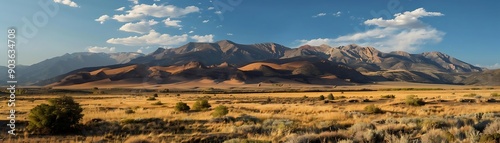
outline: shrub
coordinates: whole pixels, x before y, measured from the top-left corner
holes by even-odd
[[[213,117],[221,117],[227,115],[228,113],[229,112],[227,107],[222,105],[220,105],[215,108],[213,113],[212,114]]]
[[[381,95],[381,98],[393,98],[391,99],[395,98],[395,95]]]
[[[62,96],[62,97],[49,100],[49,104],[42,104],[37,106],[30,110],[28,117],[29,122],[28,129],[41,133],[63,133],[69,131],[75,127],[83,117],[82,111],[83,111],[79,103],[75,102],[73,98],[69,96]]]
[[[154,97],[150,97],[146,100],[151,101],[153,101],[157,99]]]
[[[484,143],[499,143],[500,141],[500,133],[497,133],[493,134],[485,134],[481,136],[479,142]]]
[[[485,128],[483,132],[485,133],[483,134],[500,134],[500,121],[496,121],[492,123],[491,123]]]
[[[272,101],[270,97],[268,97],[267,100],[267,102],[271,102]]]
[[[421,106],[425,105],[425,102],[421,99],[416,97],[416,95],[409,95],[407,96],[405,101],[407,105],[416,106]]]
[[[369,113],[374,114],[383,113],[383,110],[380,108],[372,104],[371,105],[365,106],[364,110]]]
[[[424,143],[436,143],[449,142],[446,136],[445,132],[439,129],[433,129],[426,133],[427,134],[422,135],[421,140]]]
[[[474,97],[478,95],[474,93],[469,93],[471,94],[466,94],[462,96],[464,97]]]
[[[325,100],[325,99],[324,95],[320,95],[319,98],[319,100]]]
[[[211,106],[208,102],[208,100],[204,99],[200,99],[202,100],[198,100],[194,103],[193,108],[195,110],[205,110],[211,107]]]
[[[156,102],[151,104],[152,105],[162,105],[164,104],[160,101]]]
[[[334,97],[332,93],[330,93],[327,97],[328,100],[334,100]]]
[[[158,94],[156,93],[152,96],[154,97],[158,97]]]
[[[490,95],[493,97],[500,97],[500,94],[498,93],[491,93]]]
[[[125,111],[126,114],[131,114],[135,113],[135,111],[131,109],[128,109],[126,110]]]
[[[182,112],[186,112],[190,110],[190,108],[186,103],[182,102],[178,102],[174,108],[175,111]]]

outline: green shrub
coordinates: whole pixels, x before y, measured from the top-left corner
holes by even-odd
[[[215,108],[213,113],[212,114],[213,117],[221,117],[227,115],[229,111],[227,107],[222,105],[220,105]]]
[[[154,97],[150,97],[146,100],[151,101],[153,101],[157,99]]]
[[[474,93],[470,93],[470,94],[463,95],[463,97],[474,97],[478,95]]]
[[[391,99],[395,98],[395,95],[381,95],[381,98],[393,98]]]
[[[383,113],[383,110],[380,108],[372,104],[371,105],[365,106],[364,110],[369,113],[375,114],[382,113]]]
[[[334,100],[334,97],[332,93],[330,93],[327,97],[328,100]]]
[[[500,97],[500,94],[498,93],[491,93],[490,95],[493,97]]]
[[[202,100],[198,100],[194,103],[193,108],[193,110],[199,110],[197,111],[201,110],[205,110],[211,107],[211,106],[208,102],[208,100],[204,99],[200,99]]]
[[[156,93],[152,96],[154,97],[158,97],[158,94]]]
[[[418,96],[415,95],[409,95],[407,96],[405,101],[407,105],[416,106],[421,106],[425,105],[425,102],[421,99],[416,97]]]
[[[497,133],[493,134],[485,134],[481,136],[479,142],[482,143],[499,143],[500,141],[500,133]]]
[[[319,100],[325,100],[325,99],[324,95],[320,95],[319,98]]]
[[[186,112],[190,110],[190,108],[186,103],[182,102],[178,102],[174,108],[175,111],[182,112]]]
[[[164,104],[160,101],[156,102],[151,104],[152,105],[162,105]]]
[[[70,131],[79,123],[83,116],[82,112],[83,110],[79,103],[75,102],[73,98],[69,96],[62,96],[62,97],[48,100],[49,104],[42,104],[37,106],[30,110],[28,117],[29,122],[28,129],[37,132],[45,134],[46,133],[52,134],[63,133]]]

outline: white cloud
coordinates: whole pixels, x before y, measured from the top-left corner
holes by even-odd
[[[152,19],[153,20],[147,21],[144,20],[136,23],[127,23],[123,25],[123,26],[119,28],[119,30],[129,32],[133,32],[137,33],[142,34],[149,32],[151,30],[152,30],[151,26],[158,24],[158,22]]]
[[[54,0],[55,3],[58,3],[66,5],[72,7],[79,7],[78,4],[77,4],[71,0]]]
[[[302,44],[316,45],[327,44],[333,46],[338,46],[356,43],[355,44],[366,46],[372,46],[384,51],[416,51],[421,45],[440,42],[445,33],[438,30],[422,22],[419,18],[429,16],[442,16],[443,14],[436,12],[427,12],[422,7],[413,11],[395,14],[395,19],[384,20],[380,18],[371,19],[364,22],[365,25],[375,25],[375,28],[365,31],[342,36],[335,38],[322,38],[306,40],[298,40]]]
[[[206,23],[207,23],[211,20],[204,20],[201,22]]]
[[[130,1],[134,4],[139,4],[139,0],[127,0]]]
[[[227,33],[228,36],[233,36],[233,33]]]
[[[143,53],[143,50],[149,49],[151,47],[149,46],[145,47],[141,47],[135,52],[139,53]]]
[[[475,66],[479,67],[483,67],[489,69],[500,69],[500,63],[496,63],[492,65],[487,65],[485,66],[477,64]]]
[[[109,15],[103,15],[101,16],[97,19],[94,20],[101,23],[99,24],[102,24],[111,17],[107,16]]]
[[[190,31],[188,32],[189,34],[194,33],[194,31]]]
[[[207,10],[214,10],[216,8],[212,7],[208,7]]]
[[[125,7],[121,7],[117,9],[114,10],[117,11],[124,11]]]
[[[172,36],[168,34],[163,34],[159,33],[154,30],[151,30],[148,34],[140,36],[132,36],[124,38],[112,38],[107,40],[107,43],[114,44],[118,44],[130,46],[137,46],[154,45],[159,46],[157,45],[164,46],[177,45],[179,44],[187,41],[188,36],[187,34],[179,35],[174,35]]]
[[[112,53],[116,52],[115,49],[116,51],[115,47],[106,47],[90,46],[92,47],[88,47],[87,50],[88,52],[95,53]]]
[[[214,35],[210,34],[211,35],[203,35],[205,36],[196,35],[189,37],[192,39],[197,41],[195,42],[213,42]]]
[[[182,25],[178,24],[182,21],[178,20],[171,20],[170,18],[166,18],[168,19],[163,20],[164,24],[168,27],[182,27]]]
[[[127,11],[127,14],[115,15],[113,16],[113,20],[114,19],[121,22],[129,22],[139,20],[147,16],[150,16],[158,18],[175,18],[183,16],[191,13],[198,12],[199,12],[199,8],[195,6],[188,6],[184,8],[180,8],[173,5],[157,5],[155,4],[151,5],[143,4],[139,4],[141,5],[137,5],[133,6],[131,10]]]
[[[342,12],[339,11],[333,14],[335,17],[340,17],[342,13]]]
[[[412,28],[418,28],[427,26],[423,22],[418,19],[422,17],[435,16],[443,16],[443,14],[438,12],[428,12],[423,8],[419,8],[413,11],[408,11],[403,13],[399,13],[394,15],[396,17],[393,19],[385,20],[381,18],[371,19],[364,22],[364,24],[369,25],[374,25],[380,27],[391,27]]]
[[[222,11],[217,11],[213,12],[216,14],[222,14]]]
[[[319,13],[317,14],[311,17],[313,17],[313,18],[325,16],[327,14],[325,13]]]

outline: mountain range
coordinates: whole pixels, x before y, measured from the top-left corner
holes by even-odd
[[[132,59],[142,56],[144,55],[140,53],[101,53],[79,52],[80,53],[64,54],[64,55],[45,60],[35,64],[29,66],[25,66],[21,65],[16,66],[16,75],[18,83],[22,85],[28,85],[63,74],[67,73],[71,71],[86,67],[104,66],[109,65],[127,63]],[[7,71],[7,67],[0,66],[0,71]],[[6,81],[7,77],[5,76],[0,77],[0,81]]]
[[[44,61],[34,65],[17,69],[23,72],[23,82],[28,84],[57,86],[99,83],[109,84],[118,83],[141,83],[164,84],[200,80],[210,81],[216,83],[228,82],[242,84],[269,82],[298,82],[310,84],[335,84],[368,83],[380,81],[401,81],[452,84],[473,84],[500,85],[494,80],[499,78],[498,72],[477,67],[440,52],[426,52],[418,54],[412,54],[400,51],[386,53],[379,51],[373,47],[364,47],[353,44],[344,46],[332,47],[327,45],[315,46],[306,45],[296,48],[290,48],[276,43],[240,44],[227,40],[223,40],[213,43],[199,43],[191,42],[177,48],[166,49],[160,48],[150,54],[144,55],[137,53],[119,53],[115,54],[97,53],[81,53],[69,54]],[[477,78],[485,75],[481,73],[491,73],[491,77]],[[491,82],[482,82],[493,79]]]

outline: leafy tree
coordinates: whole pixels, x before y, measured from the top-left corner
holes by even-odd
[[[319,100],[325,100],[325,99],[324,95],[320,95],[319,98]]]
[[[222,105],[220,105],[215,108],[213,113],[212,114],[213,117],[221,117],[227,115],[229,111],[227,107]]]
[[[175,111],[182,112],[186,112],[190,110],[190,107],[185,103],[183,102],[179,102],[175,104],[177,105],[174,107]]]
[[[334,100],[334,97],[332,93],[330,93],[327,97],[328,100]]]
[[[30,110],[28,117],[29,122],[28,129],[34,131],[41,133],[47,133],[54,134],[67,132],[74,128],[79,122],[83,116],[82,112],[83,110],[79,103],[75,102],[73,98],[69,96],[62,96],[62,97],[49,100],[49,104],[42,104],[37,106]]]

